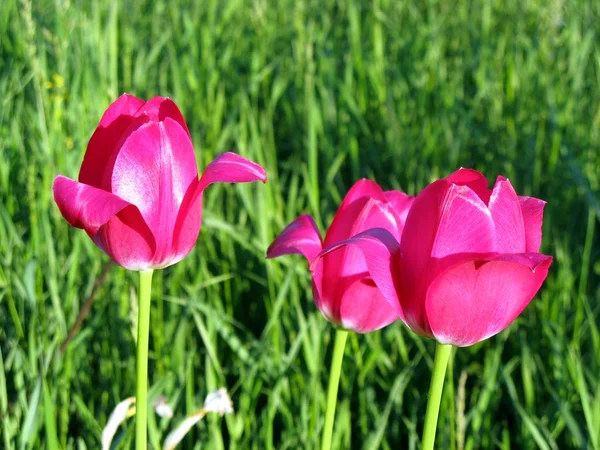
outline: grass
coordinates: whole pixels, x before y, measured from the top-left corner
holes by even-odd
[[[300,256],[265,262],[265,249],[278,232],[299,213],[312,213],[323,230],[349,186],[360,177],[374,177],[385,189],[398,188],[413,194],[433,180],[463,166],[481,169],[492,182],[498,173],[509,177],[520,193],[547,199],[542,251],[556,258],[544,287],[516,323],[500,335],[453,355],[443,398],[437,444],[441,449],[600,449],[600,172],[600,4],[596,1],[429,1],[357,0],[185,2],[137,1],[3,0],[0,17],[0,448],[98,449],[101,430],[115,403],[135,393],[133,315],[137,277],[117,267],[110,269],[81,328],[62,354],[59,348],[108,261],[82,231],[69,228],[52,202],[51,182],[58,173],[76,177],[90,135],[107,105],[125,90],[143,98],[167,94],[179,104],[190,127],[201,169],[219,152],[233,150],[266,166],[268,185],[213,186],[206,195],[204,224],[198,245],[184,262],[155,274],[151,320],[150,399],[166,394],[179,418],[199,408],[207,392],[227,385],[235,403],[236,415],[209,418],[194,429],[181,448],[283,449],[318,448],[334,331],[313,307],[308,272]],[[378,333],[349,336],[334,433],[334,449],[419,448],[434,342],[419,338],[398,323]],[[150,445],[156,449],[175,423],[150,415]],[[134,421],[118,434],[118,448],[130,448]]]

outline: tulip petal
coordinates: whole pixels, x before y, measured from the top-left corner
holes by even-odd
[[[202,175],[197,189],[202,191],[209,185],[218,182],[235,183],[261,181],[266,184],[266,173],[263,167],[235,153],[227,152],[217,156],[206,168]]]
[[[500,253],[521,253],[526,251],[526,239],[521,206],[517,195],[509,180],[500,176],[494,187],[489,203],[489,209],[493,219],[496,231],[496,251]]]
[[[324,249],[311,264],[311,269],[313,273],[317,270],[321,260],[331,254],[346,251],[345,247],[350,246],[355,248],[362,257],[360,261],[355,261],[361,268],[364,263],[366,270],[390,306],[400,319],[404,316],[394,278],[398,275],[398,263],[400,255],[400,247],[394,236],[385,229],[375,228],[363,232],[351,238],[332,245]],[[328,278],[328,282],[333,281]]]
[[[385,201],[386,199],[380,186],[374,181],[366,179],[360,179],[351,187],[345,196],[339,209],[342,210],[355,201],[362,198],[373,198],[380,201]]]
[[[155,269],[172,264],[172,244],[177,216],[184,197],[189,188],[197,179],[198,173],[192,144],[185,130],[174,120],[168,117],[162,122],[149,122],[136,129],[124,142],[115,161],[112,176],[112,192],[138,207],[156,240],[156,253],[154,257]]]
[[[536,198],[521,196],[519,200],[523,217],[526,240],[526,252],[539,252],[539,250],[541,245],[542,235],[543,211],[546,204],[545,201]]]
[[[494,225],[489,210],[477,194],[467,186],[460,186],[443,179],[428,185],[416,198],[408,214],[401,240],[401,263],[402,283],[401,290],[402,306],[408,326],[416,332],[423,335],[431,335],[425,315],[424,304],[425,293],[431,279],[435,277],[438,261],[449,255],[463,253],[486,253],[495,251],[495,242]]]
[[[59,175],[55,180],[53,186],[54,198],[63,216],[71,226],[84,229],[97,245],[118,264],[128,269],[135,270],[142,270],[148,268],[155,250],[155,242],[152,234],[136,206],[111,193],[75,181]]]
[[[301,215],[288,225],[273,242],[269,247],[267,251],[267,258],[273,258],[288,254],[301,254],[307,259],[310,264],[322,250],[322,240],[316,224],[313,218],[309,215]]]
[[[90,139],[82,164],[78,178],[81,183],[100,188],[102,185],[105,169],[117,149],[117,144],[122,138],[125,132],[135,120],[135,113],[144,105],[144,101],[131,95],[124,94],[110,105],[103,115],[99,124],[94,133]]]
[[[399,317],[394,308],[390,305],[374,282],[370,277],[364,277],[353,282],[345,291],[340,303],[340,324],[343,328],[360,333],[366,333],[380,329],[396,321]]]
[[[467,186],[475,192],[487,206],[491,193],[491,191],[488,187],[489,183],[483,174],[475,170],[471,169],[461,168],[450,175],[446,179],[456,185]]]
[[[188,189],[183,199],[175,225],[172,250],[173,254],[171,264],[178,262],[188,254],[196,243],[201,228],[202,214],[203,190],[209,185],[216,182],[249,182],[258,180],[266,182],[266,173],[261,166],[233,153],[225,153],[218,156],[207,166],[200,180],[194,180]]]
[[[327,231],[324,241],[324,245],[327,246],[346,239],[367,229],[375,227],[390,228],[397,228],[395,217],[389,213],[389,207],[386,207],[385,213],[380,206],[387,201],[385,196],[378,184],[373,181],[365,179],[361,179],[352,186],[346,195]],[[372,224],[382,219],[388,223],[388,227],[382,224]],[[379,208],[380,215],[374,211]]]
[[[174,264],[180,261],[188,255],[196,243],[200,232],[203,214],[203,196],[201,192],[197,195],[198,180],[194,180],[188,189],[181,204],[175,225],[172,244],[172,258],[170,264]]]
[[[472,259],[456,265],[440,274],[431,284],[427,292],[426,303],[426,315],[432,332],[438,342],[460,346],[469,346],[495,335],[506,328],[521,313],[538,291],[546,277],[553,258],[536,253],[525,253],[516,255],[498,255],[477,259]]]
[[[94,187],[83,184],[60,175],[55,178],[53,185],[54,200],[66,221],[72,226],[85,230],[90,235],[95,233],[114,216],[127,207],[132,204],[113,194]]]
[[[406,221],[409,211],[414,201],[414,197],[409,197],[406,193],[399,191],[393,190],[384,192],[385,197],[387,202],[391,204],[395,211],[399,219],[399,223],[401,223],[401,229]]]
[[[144,114],[148,115],[151,120],[156,121],[164,121],[167,117],[175,120],[190,137],[190,133],[184,118],[177,105],[169,98],[156,96],[144,104],[143,105],[136,114],[138,116]]]

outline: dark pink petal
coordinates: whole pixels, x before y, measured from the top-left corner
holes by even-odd
[[[177,121],[189,136],[191,136],[184,118],[178,107],[171,99],[157,96],[148,101],[137,111],[136,116],[139,116],[144,114],[148,116],[150,121],[164,121],[167,117]]]
[[[301,254],[307,259],[310,264],[322,250],[322,241],[316,224],[313,218],[309,215],[301,215],[288,225],[273,242],[269,247],[267,251],[267,258],[274,258],[282,255],[291,254]]]
[[[399,316],[384,297],[381,292],[370,277],[365,277],[356,280],[346,289],[340,303],[339,311],[339,323],[343,328],[360,333],[367,333],[384,327],[399,319]]]
[[[539,252],[542,238],[542,234],[543,212],[546,202],[536,198],[521,196],[519,200],[523,217],[526,239],[526,252]]]
[[[153,235],[136,207],[132,205],[125,208],[118,214],[114,216],[95,233],[91,237],[95,244],[101,249],[119,265],[129,270],[144,270],[155,267],[152,262],[156,247]]]
[[[154,238],[138,210],[135,206],[111,193],[75,181],[59,175],[55,180],[53,186],[54,198],[63,216],[71,226],[84,229],[92,238],[96,244],[118,264],[126,268],[134,270],[142,270],[149,267],[155,248]]]
[[[145,102],[131,95],[124,94],[110,105],[104,114],[99,124],[89,142],[79,174],[79,182],[96,187],[101,187],[105,171],[109,162],[117,149],[117,144],[121,139],[123,135],[133,122],[135,114]]]
[[[449,255],[460,253],[486,253],[495,251],[495,234],[494,225],[488,208],[471,188],[450,183],[447,179],[441,179],[427,186],[416,198],[409,212],[401,239],[401,261],[402,283],[400,296],[402,300],[402,306],[408,326],[418,333],[426,335],[430,334],[424,311],[424,303],[425,293],[431,279],[435,276],[436,260],[440,260]]]
[[[194,246],[200,231],[202,216],[203,190],[210,184],[217,182],[246,182],[260,180],[266,183],[266,174],[262,167],[238,155],[231,153],[224,153],[213,160],[206,169],[200,180],[193,180],[186,193],[181,204],[175,225],[173,239],[171,264],[178,262],[188,254]]]
[[[351,238],[337,243],[324,249],[311,264],[311,271],[315,272],[324,258],[334,255],[339,252],[347,252],[349,247],[354,248],[353,259],[346,259],[345,263],[348,267],[340,268],[340,272],[345,273],[348,278],[368,272],[368,273],[390,306],[400,318],[404,318],[396,285],[395,278],[398,277],[399,244],[387,230],[381,229],[370,229]],[[330,284],[334,279],[325,276],[324,280]]]
[[[534,253],[526,253],[517,255],[503,255],[491,256],[484,259],[466,261],[453,267],[442,273],[432,282],[427,292],[426,303],[426,315],[432,332],[438,342],[460,346],[469,346],[495,335],[506,328],[521,313],[538,291],[546,277],[552,261],[551,257]]]
[[[489,203],[489,209],[492,215],[496,231],[496,241],[497,245],[496,250],[499,253],[522,253],[526,251],[526,239],[521,208],[517,195],[508,179],[499,177],[494,187]]]
[[[387,201],[391,204],[402,224],[402,229],[406,219],[409,211],[414,201],[415,197],[409,197],[406,193],[399,191],[393,190],[384,192]]]
[[[492,191],[488,187],[488,182],[484,175],[475,170],[471,169],[460,168],[460,169],[449,176],[446,179],[454,184],[463,186],[467,186],[473,190],[482,200],[487,205]]]
[[[383,191],[377,183],[371,180],[365,179],[360,179],[349,190],[343,200],[338,212],[341,211],[357,200],[364,198],[372,198],[381,201],[386,201]]]
[[[203,194],[195,195],[199,181],[195,179],[188,189],[181,204],[175,225],[172,248],[172,258],[171,265],[181,261],[184,257],[188,255],[196,243],[199,235],[202,222],[202,216]]]
[[[261,181],[266,184],[266,173],[263,167],[239,155],[230,152],[226,152],[217,156],[206,168],[202,175],[197,189],[202,191],[209,185],[217,182],[232,183]]]
[[[162,122],[148,122],[133,132],[124,142],[115,161],[112,174],[112,192],[127,201],[137,206],[154,235],[157,247],[153,262],[156,268],[171,264],[172,254],[172,245],[177,217],[185,194],[193,183],[197,181],[197,167],[192,144],[188,135],[178,122],[168,117]]]
[[[61,213],[67,222],[74,227],[84,229],[90,235],[96,233],[100,227],[107,223],[111,218],[127,207],[132,204],[115,195],[97,188],[80,183],[66,177],[59,175],[54,180],[53,187],[54,199]]]

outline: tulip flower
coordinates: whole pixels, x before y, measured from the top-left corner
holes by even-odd
[[[363,252],[370,275],[409,328],[421,335],[434,338],[440,344],[436,353],[436,367],[440,352],[440,365],[445,370],[450,344],[459,347],[472,345],[503,331],[524,310],[540,288],[547,275],[553,258],[539,253],[542,235],[541,227],[545,202],[531,197],[519,197],[508,179],[500,176],[491,191],[485,177],[475,170],[461,169],[448,177],[434,182],[418,194],[408,215],[401,239],[383,229],[372,229],[328,249],[323,254],[343,252],[348,245]],[[424,441],[424,449],[434,443]]]
[[[237,182],[266,181],[265,171],[261,166],[232,153],[225,153],[215,157],[199,178],[194,151],[189,131],[182,115],[175,103],[168,98],[156,97],[146,102],[126,93],[110,105],[90,139],[77,181],[58,175],[53,184],[54,198],[63,216],[71,226],[84,229],[97,246],[118,264],[127,269],[140,271],[139,317],[138,321],[136,449],[146,449],[146,407],[149,307],[152,271],[172,265],[182,260],[192,250],[199,234],[202,218],[202,199],[205,188],[214,182]]]
[[[216,182],[232,182],[267,181],[263,167],[232,153],[223,153],[213,160],[199,179],[195,156],[189,131],[181,113],[173,101],[167,98],[156,97],[147,102],[125,93],[108,108],[91,138],[80,170],[78,182],[60,175],[54,181],[54,198],[63,216],[71,226],[84,229],[98,247],[119,265],[131,270],[142,270],[163,268],[181,261],[192,249],[199,234],[202,218],[202,196],[206,186]]]
[[[339,252],[323,254],[323,249],[333,247],[357,234],[374,227],[385,230],[398,241],[401,237],[405,220],[414,199],[399,191],[383,191],[375,182],[363,179],[357,182],[346,195],[329,228],[323,241],[313,218],[307,215],[302,215],[284,229],[267,250],[267,257],[272,258],[286,254],[301,254],[309,261],[312,278],[312,288],[315,304],[325,318],[341,327],[336,334],[328,392],[327,409],[321,450],[330,449],[334,414],[342,360],[348,330],[364,333],[377,330],[400,318],[395,308],[377,286],[370,275],[366,262],[359,249],[348,247]]]
[[[391,323],[399,318],[397,312],[386,300],[371,278],[364,259],[358,249],[347,248],[343,251],[320,256],[322,249],[344,241],[361,232],[374,227],[384,228],[396,239],[400,239],[406,218],[413,200],[404,193],[397,191],[384,192],[375,182],[363,179],[357,182],[348,192],[328,229],[323,242],[314,220],[310,215],[302,215],[284,229],[267,250],[267,259],[287,254],[301,254],[308,260],[312,274],[312,285],[315,304],[325,318],[345,329],[363,333],[374,331]]]

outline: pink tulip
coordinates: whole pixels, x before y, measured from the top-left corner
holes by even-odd
[[[234,182],[267,181],[263,167],[232,153],[221,154],[210,163],[200,179],[189,131],[182,115],[175,103],[167,98],[156,97],[147,102],[125,93],[108,108],[90,140],[79,174],[79,182],[60,176],[55,179],[53,187],[54,198],[63,216],[71,226],[84,229],[99,248],[118,264],[128,269],[137,270],[163,268],[181,261],[192,249],[199,234],[202,217],[202,195],[205,188],[214,182]]]
[[[439,343],[460,346],[469,346],[495,335],[510,325],[529,303],[541,286],[547,275],[553,258],[539,253],[544,201],[529,197],[518,197],[508,179],[499,176],[493,189],[489,190],[487,180],[477,170],[461,169],[448,177],[437,181],[426,187],[416,198],[407,218],[401,240],[382,229],[370,230],[324,251],[325,255],[342,251],[348,245],[363,251],[372,278],[408,326],[418,334],[435,338]]]
[[[318,256],[324,247],[332,246],[370,228],[377,227],[387,230],[395,239],[400,239],[406,217],[414,199],[399,191],[383,191],[375,182],[363,179],[359,181],[350,189],[336,214],[323,242],[313,218],[308,215],[302,215],[293,222],[276,238],[267,251],[267,257],[272,258],[286,254],[302,254],[311,264],[313,295],[317,307],[327,319],[346,329],[364,333],[381,328],[398,319],[398,315],[376,286],[368,272],[364,259],[359,250],[349,247],[342,251],[326,255]]]

